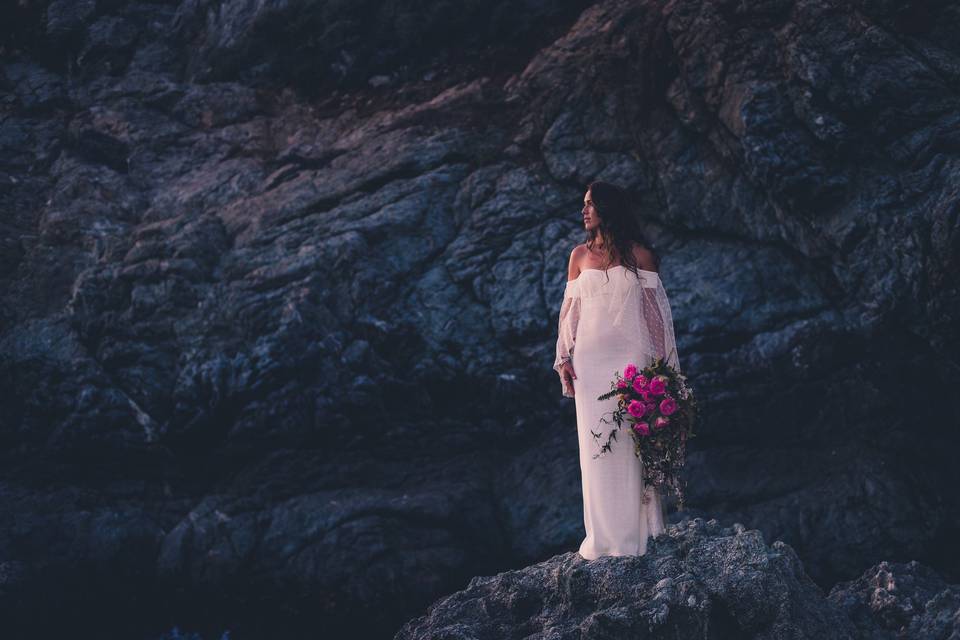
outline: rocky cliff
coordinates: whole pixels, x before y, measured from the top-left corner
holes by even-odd
[[[739,522],[728,528],[699,518],[683,520],[652,540],[644,557],[604,557],[588,562],[575,552],[560,554],[530,567],[472,579],[465,589],[439,600],[422,616],[406,623],[394,640],[462,639],[633,638],[763,639],[876,640],[952,638],[960,632],[960,587],[946,584],[939,575],[918,563],[892,564],[885,562],[867,569],[859,579],[837,585],[826,595],[806,574],[792,547],[778,540],[768,546],[758,530],[747,530]]]
[[[278,632],[282,626],[383,635],[471,578],[536,563],[574,548],[582,533],[574,415],[550,366],[567,253],[582,238],[578,210],[587,180],[605,178],[629,188],[658,254],[674,311],[681,361],[701,397],[705,420],[687,462],[691,514],[740,523],[790,545],[821,590],[881,563],[919,561],[960,583],[957,442],[960,325],[958,203],[960,188],[960,14],[953,2],[628,0],[457,3],[204,0],[22,0],[3,7],[0,106],[0,613],[28,625],[170,623],[190,620]],[[40,615],[52,602],[67,616]]]

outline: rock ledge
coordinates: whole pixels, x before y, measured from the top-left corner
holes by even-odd
[[[574,552],[558,555],[538,564],[488,577],[474,577],[465,589],[439,600],[421,617],[407,622],[395,636],[395,640],[436,638],[455,639],[672,637],[677,638],[857,638],[860,633],[844,612],[829,601],[821,589],[807,576],[793,548],[779,540],[767,545],[761,533],[736,523],[731,527],[720,527],[716,520],[697,518],[670,525],[666,533],[649,541],[647,554],[635,557],[604,557],[589,562]]]

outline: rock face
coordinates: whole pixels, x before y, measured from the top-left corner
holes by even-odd
[[[578,211],[586,182],[606,178],[630,189],[656,250],[674,311],[681,361],[701,399],[705,420],[688,458],[690,514],[743,523],[795,548],[811,578],[824,590],[879,563],[917,560],[960,582],[957,435],[960,346],[960,139],[960,13],[951,2],[629,0],[467,3],[421,2],[23,0],[1,9],[0,107],[0,616],[53,627],[48,601],[99,620],[172,622],[195,619],[279,632],[280,626],[384,635],[473,576],[534,563],[575,547],[583,533],[573,413],[550,366],[568,252],[582,239]]]
[[[433,604],[425,615],[404,625],[394,640],[517,638],[766,638],[857,639],[857,630],[841,609],[826,599],[818,586],[804,572],[800,561],[790,546],[778,540],[768,547],[759,531],[748,531],[738,523],[727,529],[699,518],[668,527],[667,532],[652,540],[644,557],[604,557],[587,562],[576,551],[562,554],[535,565],[489,577],[475,577],[466,588]]]
[[[866,570],[858,579],[835,585],[830,591],[828,599],[843,610],[856,625],[861,637],[882,640],[954,638],[960,637],[960,585],[947,585],[938,573],[914,561],[907,563],[892,563],[884,561]]]
[[[730,638],[917,639],[954,638],[960,631],[960,587],[946,584],[936,572],[914,561],[904,564],[881,562],[855,580],[836,585],[827,596],[806,574],[792,547],[778,540],[767,546],[759,530],[747,530],[739,523],[723,528],[714,520],[685,518],[651,541],[644,557],[604,557],[588,562],[576,552],[565,553],[522,569],[472,579],[466,588],[432,604],[423,616],[406,622],[394,640],[517,638]]]

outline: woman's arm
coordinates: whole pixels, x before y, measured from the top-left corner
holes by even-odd
[[[568,264],[568,279],[559,315],[555,362],[553,367],[560,377],[562,395],[566,397],[574,397],[572,383],[565,375],[565,368],[569,370],[569,377],[575,377],[572,363],[577,327],[579,320],[580,310],[579,283],[577,279],[580,273],[578,251],[579,246],[572,251]]]
[[[654,356],[665,359],[667,354],[666,335],[663,317],[659,309],[657,298],[657,288],[644,286],[641,291],[642,299],[642,318],[649,337]]]

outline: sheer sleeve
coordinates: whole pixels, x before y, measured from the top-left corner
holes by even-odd
[[[611,324],[620,331],[623,340],[636,346],[648,359],[642,366],[647,366],[654,358],[662,358],[679,372],[680,368],[675,340],[671,308],[659,274],[651,271],[642,270],[639,274],[639,281],[618,289],[610,298],[608,313],[612,318]]]
[[[681,372],[675,338],[671,308],[665,291],[659,276],[647,279],[648,283],[640,288],[641,300],[640,321],[642,325],[641,333],[647,337],[653,356],[665,359],[668,364]]]
[[[562,395],[566,397],[574,397],[573,391],[567,385],[562,376],[562,368],[564,361],[572,361],[578,324],[580,315],[580,304],[579,285],[578,280],[567,281],[559,315],[555,362],[553,368],[560,376]]]

